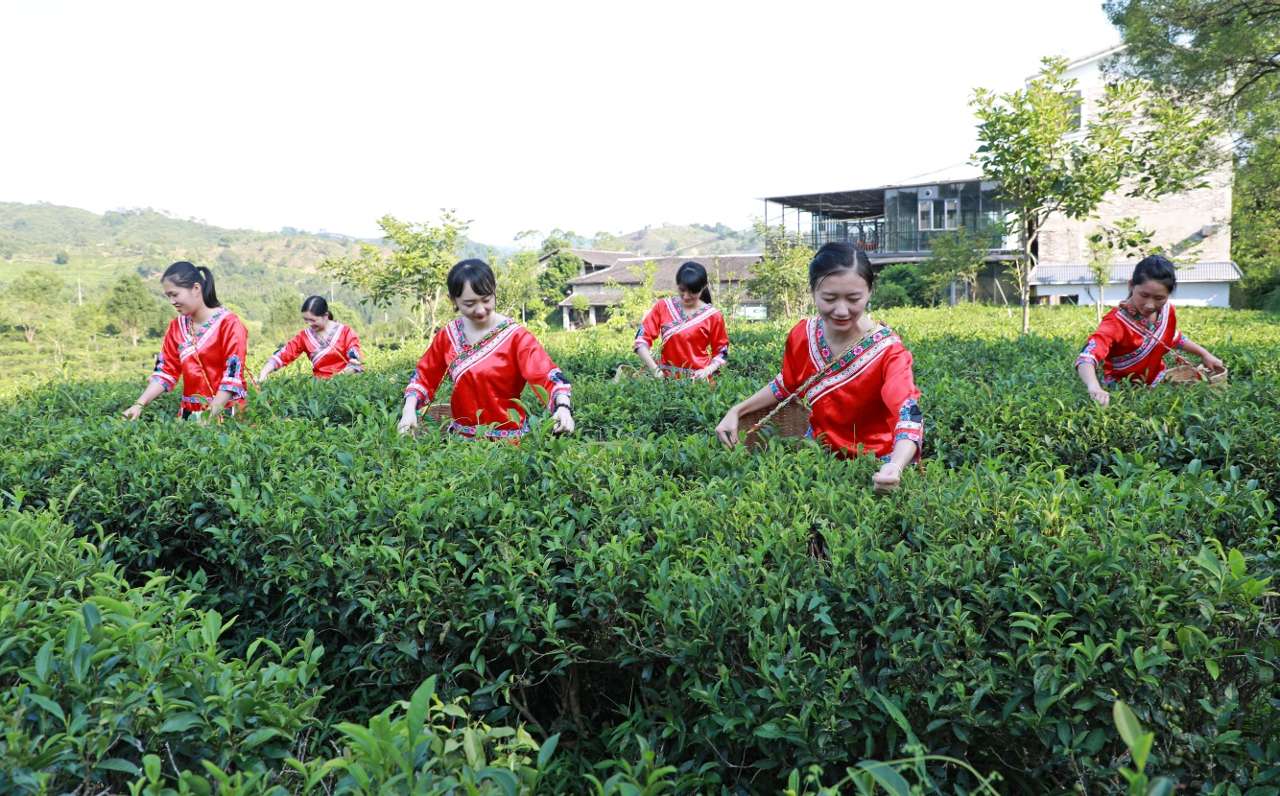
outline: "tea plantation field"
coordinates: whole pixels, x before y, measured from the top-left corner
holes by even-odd
[[[838,461],[811,443],[723,451],[711,430],[726,408],[777,372],[786,325],[733,326],[731,363],[716,385],[610,379],[617,364],[630,360],[630,334],[603,329],[545,337],[547,348],[573,382],[577,435],[555,439],[539,428],[518,447],[395,434],[401,391],[421,347],[368,346],[369,374],[317,384],[297,366],[253,395],[245,418],[210,427],[173,422],[171,393],[135,425],[117,419],[147,375],[0,385],[0,504],[0,793],[775,793],[779,792],[1122,793],[1137,760],[1187,793],[1280,794],[1280,603],[1276,596],[1280,491],[1280,324],[1274,316],[1188,308],[1178,314],[1185,332],[1223,358],[1232,372],[1229,387],[1118,388],[1108,409],[1091,404],[1071,365],[1092,324],[1092,309],[1037,310],[1029,338],[1001,308],[885,311],[914,354],[926,421],[925,465],[889,497],[872,494],[873,461]],[[1114,719],[1122,700],[1152,739]]]

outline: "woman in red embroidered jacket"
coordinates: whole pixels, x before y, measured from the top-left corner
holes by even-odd
[[[781,373],[759,391],[730,409],[716,429],[719,437],[728,447],[738,443],[740,415],[771,407],[803,389],[801,397],[811,408],[811,432],[817,439],[840,455],[873,454],[883,462],[872,483],[877,491],[890,491],[898,486],[903,468],[919,456],[923,440],[923,416],[918,404],[920,392],[914,383],[911,354],[890,328],[872,320],[866,311],[876,276],[865,253],[846,243],[827,243],[817,253],[809,265],[809,281],[819,316],[800,321],[790,332],[785,348]]]
[[[313,374],[316,378],[327,379],[342,373],[358,373],[363,371],[358,337],[351,328],[334,320],[324,296],[313,295],[304,300],[301,311],[302,320],[307,326],[274,354],[262,368],[258,381],[265,381],[273,371],[286,367],[301,354],[307,354],[313,367]]]
[[[1165,372],[1164,355],[1178,350],[1186,351],[1200,358],[1206,367],[1217,372],[1225,369],[1222,361],[1178,331],[1175,309],[1168,299],[1176,288],[1176,271],[1174,265],[1164,257],[1153,255],[1142,259],[1135,268],[1129,284],[1129,296],[1105,316],[1098,328],[1089,338],[1075,362],[1076,371],[1093,399],[1102,406],[1109,404],[1110,396],[1105,387],[1123,380],[1131,380],[1152,386],[1160,382]],[[1103,366],[1103,382],[1099,383],[1095,369],[1100,362]]]
[[[572,433],[571,385],[533,335],[520,324],[495,312],[496,278],[487,263],[476,258],[456,263],[447,276],[447,289],[460,315],[437,332],[406,389],[403,413],[397,428],[404,434],[418,425],[417,409],[431,400],[447,372],[452,381],[450,431],[469,438],[518,439],[530,429],[525,412],[517,402],[527,383],[542,390],[555,420],[554,431]]]
[[[659,299],[645,316],[636,336],[634,347],[638,356],[657,379],[666,376],[680,378],[707,379],[728,360],[729,342],[722,313],[712,305],[706,270],[701,264],[689,260],[681,265],[676,275],[679,297]],[[661,338],[661,364],[654,361],[650,350],[655,340]]]
[[[207,267],[197,267],[187,261],[178,261],[168,267],[162,276],[163,292],[179,314],[168,325],[150,382],[136,402],[122,413],[129,419],[138,419],[144,407],[162,393],[174,388],[180,379],[183,385],[183,395],[180,406],[180,417],[208,420],[216,418],[226,409],[233,413],[244,404],[245,390],[243,371],[247,348],[247,330],[238,317],[221,305],[217,298],[213,274]]]

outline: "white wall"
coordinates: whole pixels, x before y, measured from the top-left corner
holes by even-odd
[[[1179,282],[1172,300],[1175,306],[1194,306],[1229,307],[1229,282],[1212,282],[1190,283]],[[1096,286],[1081,284],[1071,285],[1038,285],[1034,287],[1035,296],[1057,296],[1076,295],[1080,304],[1090,305],[1096,302]],[[1104,304],[1115,305],[1128,295],[1127,284],[1117,283],[1107,286],[1104,296]]]

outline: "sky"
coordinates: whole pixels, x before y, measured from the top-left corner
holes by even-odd
[[[429,222],[449,207],[471,222],[470,238],[505,246],[522,230],[623,233],[661,223],[724,223],[740,229],[762,214],[764,196],[875,186],[966,162],[974,146],[972,90],[1017,88],[1046,55],[1084,56],[1119,42],[1097,0],[996,0],[973,2],[753,2],[415,2],[145,2],[6,0],[0,11],[0,201],[44,201],[95,210],[148,206],[225,227],[277,230],[284,226],[373,237],[382,214]]]

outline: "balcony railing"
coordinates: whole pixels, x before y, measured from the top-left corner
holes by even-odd
[[[828,242],[846,242],[869,253],[892,254],[916,254],[931,252],[933,240],[940,236],[953,233],[957,230],[910,230],[888,233],[881,219],[878,223],[869,221],[855,224],[835,222],[828,222],[815,226],[810,235],[810,243],[815,249]],[[1003,237],[998,231],[987,236],[987,248],[994,252],[1008,251],[1004,245]]]

